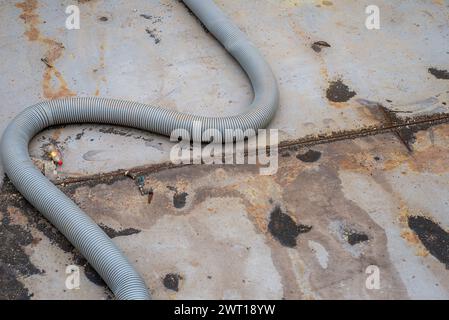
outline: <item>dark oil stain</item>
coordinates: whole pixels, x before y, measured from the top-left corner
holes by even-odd
[[[186,199],[188,195],[188,193],[184,192],[178,193],[177,191],[173,197],[173,203],[175,207],[175,208],[180,209],[184,207],[186,203]]]
[[[281,157],[287,158],[285,157],[290,157],[290,153],[287,151],[283,151],[280,153]]]
[[[18,277],[26,277],[31,275],[44,273],[44,271],[40,270],[34,266],[29,257],[24,251],[24,247],[32,244],[36,241],[32,236],[29,230],[24,226],[10,224],[11,218],[8,210],[8,206],[3,198],[4,194],[0,198],[0,211],[3,215],[0,225],[0,300],[12,300],[21,299],[19,300],[29,299],[32,295],[28,290],[18,279]]]
[[[408,225],[410,229],[414,231],[422,243],[429,252],[449,269],[449,233],[442,228],[436,223],[429,219],[421,216],[409,216],[408,219]]]
[[[161,41],[161,40],[158,35],[157,32],[157,30],[155,29],[146,28],[145,30],[147,34],[149,34],[152,39],[153,39],[155,44],[159,44]]]
[[[83,137],[85,133],[85,129],[83,129],[82,132],[81,132],[77,134],[76,133],[75,140],[79,140]]]
[[[349,100],[356,95],[356,91],[351,91],[347,85],[343,83],[341,79],[338,79],[338,80],[330,82],[329,88],[327,89],[326,94],[327,99],[333,102],[345,102]]]
[[[47,219],[34,208],[18,192],[12,183],[8,178],[5,178],[1,189],[0,190],[0,212],[7,212],[7,207],[13,207],[20,211],[28,220],[28,226],[33,227],[40,231],[49,239],[51,243],[57,246],[65,252],[72,252],[73,247],[67,239],[54,227],[51,224]]]
[[[328,43],[324,41],[316,41],[318,42],[314,42],[311,47],[314,51],[318,53],[321,52],[323,47],[330,47],[332,46]]]
[[[14,272],[10,266],[6,266],[0,259],[0,300],[29,300],[33,295],[29,291],[17,278],[17,274]]]
[[[119,135],[120,136],[127,137],[131,137],[137,140],[142,140],[146,142],[151,142],[155,139],[143,137],[139,135],[135,135],[135,134],[123,128],[109,127],[104,127],[99,129],[99,132],[107,134]]]
[[[113,238],[123,236],[127,236],[140,233],[142,231],[134,228],[128,228],[120,230],[116,230],[110,227],[103,224],[99,224],[100,228],[111,238]]]
[[[152,24],[154,24],[161,23],[162,21],[162,17],[160,16],[154,16],[146,14],[140,14],[141,17],[148,20],[151,20]]]
[[[84,271],[87,278],[93,283],[100,286],[104,286],[104,290],[108,297],[113,296],[107,286],[98,274],[82,255],[73,246],[64,236],[61,232],[54,227],[45,217],[28,203],[18,192],[9,179],[5,176],[3,184],[0,190],[0,210],[3,214],[3,218],[0,225],[0,266],[10,270],[7,272],[0,272],[0,299],[2,299],[2,293],[12,298],[16,296],[24,297],[29,294],[19,280],[15,281],[12,275],[21,276],[26,276],[43,273],[44,271],[38,269],[30,262],[28,257],[23,250],[24,246],[34,243],[39,239],[33,239],[27,228],[35,228],[41,232],[49,239],[51,244],[55,245],[66,253],[72,254],[72,260],[75,265],[84,267]],[[126,179],[124,176],[119,176],[109,180],[78,183],[66,187],[61,190],[68,196],[73,195],[80,186],[86,185],[91,187],[97,185],[98,183],[111,184],[119,180]],[[10,218],[8,212],[8,207],[12,207],[16,208],[27,218],[28,222],[27,226],[11,225],[9,223]],[[125,236],[139,233],[140,230],[129,228],[122,230],[116,230],[104,225],[100,225],[107,235],[111,237]],[[4,288],[3,284],[9,286]],[[6,249],[5,253],[1,251]]]
[[[348,243],[352,246],[362,242],[365,242],[369,240],[369,237],[365,234],[364,233],[353,230],[346,230],[345,233],[346,238]]]
[[[178,209],[185,207],[186,202],[188,194],[189,193],[183,192],[179,192],[176,187],[171,186],[167,186],[168,189],[175,192],[175,193],[173,196],[173,205]]]
[[[449,80],[449,71],[441,69],[433,68],[429,68],[428,71],[430,73],[438,79],[440,79]]]
[[[99,20],[103,22],[107,22],[109,20],[108,17],[104,16],[100,17]]]
[[[276,239],[284,246],[292,248],[296,246],[297,242],[297,237],[299,234],[309,232],[312,228],[312,226],[298,224],[288,215],[281,210],[280,206],[275,206],[270,216],[270,221],[268,225],[268,229],[275,239]]]
[[[318,161],[321,157],[321,152],[313,150],[308,150],[306,153],[297,155],[296,158],[304,162],[310,163]]]
[[[164,278],[162,280],[163,284],[167,289],[172,290],[178,292],[179,288],[179,283],[183,278],[179,274],[169,273],[170,274],[166,274]]]

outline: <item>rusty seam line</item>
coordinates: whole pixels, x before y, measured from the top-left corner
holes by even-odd
[[[397,129],[416,126],[424,124],[430,124],[430,126],[434,126],[440,124],[449,122],[449,114],[433,118],[381,126],[377,128],[365,128],[339,133],[332,133],[328,135],[308,138],[304,138],[292,141],[288,141],[280,143],[279,150],[286,149],[292,147],[305,147],[326,144],[339,141],[350,140],[368,136],[372,136],[387,133],[397,133]],[[61,186],[95,180],[105,180],[112,179],[118,176],[128,176],[132,178],[140,174],[154,173],[168,169],[174,169],[192,165],[194,164],[173,164],[169,162],[166,162],[161,164],[137,167],[125,170],[126,169],[120,169],[112,172],[89,175],[82,177],[70,177],[52,182],[56,185],[61,185]],[[267,152],[271,149],[267,148]],[[247,152],[245,152],[245,156],[247,156]]]

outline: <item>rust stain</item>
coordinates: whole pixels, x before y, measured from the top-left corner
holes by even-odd
[[[449,160],[448,148],[443,143],[439,144],[429,142],[429,137],[424,138],[422,137],[415,143],[417,146],[412,154],[403,150],[399,150],[393,145],[384,145],[381,150],[373,150],[370,152],[365,152],[356,150],[352,150],[347,155],[340,157],[338,162],[341,169],[367,174],[371,173],[375,171],[380,172],[384,172],[396,170],[403,168],[406,172],[441,174],[449,172],[447,164]],[[435,127],[436,136],[444,135],[446,133],[440,131],[448,130],[449,126],[441,125],[441,127]]]
[[[401,237],[410,245],[415,248],[415,254],[421,257],[425,257],[429,255],[429,251],[425,248],[417,235],[414,231],[410,229],[408,225],[408,221],[409,217],[414,215],[405,204],[403,200],[401,200],[400,208],[399,213],[397,220],[402,225],[403,229],[401,233]]]
[[[409,230],[403,230],[401,234],[401,237],[407,241],[409,243],[414,245],[418,245],[420,242],[417,236],[413,231]]]
[[[99,59],[99,63],[98,67],[93,70],[95,72],[93,73],[97,73],[99,70],[103,70],[105,67],[105,45],[103,44],[101,44],[99,49],[100,49]],[[100,94],[100,92],[101,82],[105,83],[107,81],[105,76],[101,76],[103,77],[100,77],[100,81],[97,81],[95,93],[95,96],[99,96]]]
[[[42,35],[38,27],[41,22],[40,18],[36,11],[38,8],[38,0],[27,0],[14,5],[18,8],[22,10],[22,12],[19,17],[23,20],[26,27],[24,34],[30,42],[38,42],[46,46],[46,51],[45,56],[41,61],[45,61],[46,67],[43,76],[42,88],[44,97],[48,99],[54,99],[66,97],[75,96],[76,94],[68,88],[67,83],[60,72],[54,66],[56,61],[63,55],[64,47],[61,43]]]

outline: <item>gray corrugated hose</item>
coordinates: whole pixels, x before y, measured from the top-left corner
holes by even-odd
[[[219,129],[225,142],[235,138],[225,134],[225,129],[257,129],[266,127],[274,115],[278,106],[279,96],[276,80],[269,66],[255,47],[248,41],[240,30],[232,24],[212,1],[200,0],[184,0],[185,3],[204,24],[208,29],[239,63],[246,72],[253,86],[254,96],[250,111],[243,114],[227,117],[202,117],[164,109],[139,103],[99,98],[79,98],[45,101],[28,108],[18,115],[9,125],[5,131],[0,144],[1,157],[5,171],[12,182],[25,198],[51,222],[80,252],[101,276],[118,299],[150,299],[150,294],[143,280],[126,258],[101,228],[72,201],[35,168],[28,154],[28,144],[37,133],[49,126],[72,123],[104,123],[138,128],[168,136],[176,129],[185,129],[189,131],[193,140],[200,140],[201,136],[192,131],[194,121],[201,121],[203,130],[213,128]],[[238,136],[234,139],[243,139]]]

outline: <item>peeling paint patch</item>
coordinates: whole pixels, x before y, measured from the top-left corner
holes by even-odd
[[[445,264],[447,269],[449,269],[449,233],[443,229],[436,223],[429,219],[421,216],[409,216],[408,219],[408,225],[417,235],[420,240],[428,251],[437,259],[442,263]]]
[[[308,233],[312,228],[312,226],[298,224],[288,215],[281,210],[280,206],[276,206],[271,213],[268,228],[271,234],[284,246],[292,248],[296,246],[297,242],[297,236],[302,233]]]

